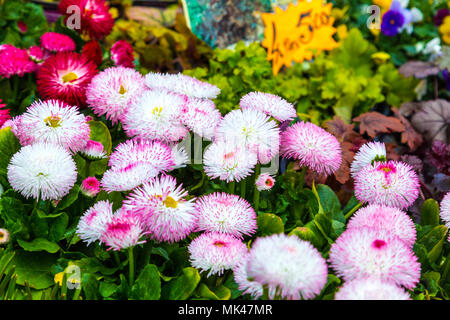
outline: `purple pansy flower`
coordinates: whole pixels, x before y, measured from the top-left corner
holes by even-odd
[[[434,22],[436,26],[440,26],[443,22],[446,16],[450,15],[450,10],[446,8],[445,8],[437,11],[436,15],[434,17]]]
[[[392,37],[393,36],[397,35],[399,33],[399,29],[403,26],[405,22],[405,18],[400,11],[390,10],[388,11],[383,15],[381,27],[381,31],[384,35]]]

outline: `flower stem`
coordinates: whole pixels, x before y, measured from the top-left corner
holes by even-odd
[[[243,179],[240,183],[240,194],[243,199],[245,199],[246,193],[246,179]]]
[[[306,171],[306,166],[303,166],[300,173],[300,182],[299,189],[302,190],[304,186]]]
[[[120,259],[117,251],[113,251],[113,256],[116,263],[119,268],[120,266]]]
[[[147,266],[150,263],[151,259],[150,260],[153,247],[153,242],[149,240],[148,240],[146,244],[144,246],[144,252],[143,267]]]
[[[13,78],[13,101],[14,103],[17,102],[17,97],[19,89],[19,77],[16,75],[14,75]]]
[[[256,180],[260,174],[261,170],[261,166],[260,163],[258,163],[255,168],[255,175],[254,192],[254,196],[253,201],[254,207],[256,214],[258,214],[260,197],[260,192],[257,188],[256,184]]]
[[[362,203],[360,202],[352,208],[345,216],[345,218],[346,220],[350,218],[354,212],[358,210],[362,205]]]
[[[129,247],[131,248],[128,248],[129,262],[129,276],[130,288],[134,283],[134,260],[133,251],[133,247]]]
[[[230,194],[234,194],[235,190],[235,181],[231,181],[228,185],[228,191]]]

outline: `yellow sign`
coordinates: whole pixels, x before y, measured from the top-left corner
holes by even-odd
[[[274,13],[262,13],[262,18],[265,24],[265,39],[261,44],[268,49],[268,60],[272,60],[273,72],[276,75],[283,65],[289,67],[293,61],[301,63],[305,60],[311,60],[314,55],[319,53],[324,50],[331,50],[339,45],[332,37],[336,30],[333,26],[334,18],[330,16],[332,4],[324,4],[323,0],[299,0],[297,5],[290,3],[286,10],[276,7]]]

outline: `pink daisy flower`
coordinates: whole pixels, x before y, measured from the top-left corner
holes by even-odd
[[[247,268],[247,273],[250,278],[264,286],[265,284],[270,292],[274,292],[276,296],[292,300],[306,299],[310,299],[319,294],[327,282],[328,268],[325,260],[317,250],[308,242],[302,240],[295,236],[288,236],[284,234],[275,234],[270,236],[261,238],[257,238],[250,250]]]
[[[411,300],[409,294],[403,289],[394,284],[380,280],[376,278],[369,277],[367,278],[357,279],[344,283],[344,284],[335,295],[335,300]]]
[[[188,247],[188,249],[192,266],[200,270],[200,272],[208,272],[207,277],[216,274],[220,276],[226,270],[233,269],[247,255],[248,251],[246,245],[240,240],[231,235],[220,233],[203,233],[192,241]]]
[[[440,216],[443,221],[444,221],[447,228],[450,228],[450,191],[446,193],[440,204]],[[448,241],[450,241],[450,237],[449,235]]]
[[[260,92],[250,92],[241,98],[240,103],[241,109],[253,109],[261,111],[270,116],[280,121],[290,121],[294,119],[297,115],[296,110],[293,105],[288,102],[280,97],[272,94]]]
[[[100,191],[100,184],[99,180],[95,177],[88,177],[82,181],[81,188],[81,192],[85,195],[89,197],[95,197]]]
[[[11,119],[11,117],[9,113],[9,109],[4,109],[5,106],[6,108],[6,104],[1,104],[2,100],[0,98],[0,128],[2,127],[5,122]]]
[[[342,276],[346,281],[373,276],[381,280],[393,283],[411,289],[415,287],[420,277],[420,264],[417,259],[412,250],[406,243],[396,236],[385,230],[366,227],[348,229],[340,236],[332,246],[330,250],[329,259],[333,268],[338,276]]]
[[[180,168],[185,167],[190,161],[190,159],[184,147],[179,145],[180,144],[176,144],[171,146],[172,152],[172,156],[175,164],[172,166],[170,171]]]
[[[119,191],[129,191],[139,186],[145,182],[158,175],[158,170],[153,167],[146,162],[135,162],[123,167],[114,167],[109,169],[104,173],[101,181],[101,185],[104,190],[108,192]]]
[[[298,122],[285,130],[281,135],[281,144],[280,151],[283,156],[287,158],[292,158],[299,161],[300,166],[306,166],[321,174],[330,175],[339,169],[342,161],[341,149],[340,144],[335,137],[323,129],[312,123],[306,122]]]
[[[131,44],[124,40],[120,40],[116,42],[115,42],[110,51],[111,55],[111,58],[115,65],[118,66],[129,68],[133,68],[135,67],[134,62],[135,59],[133,53],[133,49],[131,45]]]
[[[246,200],[239,197],[240,196],[224,193],[214,193],[202,197],[197,200],[195,206],[198,217],[198,230],[213,232],[225,233],[230,234],[238,238],[242,238],[243,235],[250,235],[254,234],[257,228],[256,221],[256,214],[254,210]]]
[[[170,74],[154,73],[150,72],[145,77],[145,83],[150,89],[157,90],[165,90],[170,91],[193,98],[208,99],[215,99],[220,93],[220,89],[216,86],[189,76],[181,74]]]
[[[13,117],[12,119],[6,120],[3,124],[0,129],[3,129],[7,127],[11,128],[11,130],[17,138],[19,135],[18,128],[20,124],[22,117],[22,115],[19,116]]]
[[[47,32],[42,35],[40,39],[42,47],[47,50],[51,52],[74,51],[76,48],[75,42],[67,35],[54,32]]]
[[[396,208],[393,208],[380,205],[370,205],[366,207],[359,209],[350,220],[347,225],[347,229],[365,227],[371,227],[385,230],[397,236],[402,240],[410,247],[412,248],[416,240],[416,230],[415,225],[411,218],[404,212]]]
[[[187,191],[183,189],[181,185],[177,185],[175,178],[167,175],[160,176],[162,177],[152,179],[138,188],[132,191],[124,202],[124,209],[141,215],[150,238],[160,242],[177,242],[187,237],[197,226],[197,218],[195,212],[194,199],[185,200],[188,195]]]
[[[133,69],[122,67],[113,67],[104,70],[94,77],[87,88],[86,93],[87,103],[97,116],[106,115],[106,118],[111,120],[114,125],[120,120],[124,113],[128,108],[130,104],[143,94],[146,88],[143,82],[143,78],[141,74]]]
[[[85,146],[85,147],[80,150],[81,154],[85,156],[90,160],[97,160],[105,158],[107,158],[107,155],[104,149],[103,144],[97,141],[92,140],[88,140]]]
[[[219,124],[222,119],[221,113],[216,107],[213,101],[208,99],[188,98],[185,108],[183,108],[181,115],[181,119],[182,123],[186,125],[189,129],[200,136],[210,140],[214,137],[215,130]]]
[[[360,148],[354,157],[350,170],[353,178],[356,178],[357,175],[364,167],[377,161],[382,162],[386,161],[386,151],[385,144],[380,142],[369,142],[360,147]]]
[[[78,108],[74,106],[70,106],[58,100],[49,100],[45,101],[35,101],[22,116],[20,124],[18,125],[19,139],[22,145],[27,145],[32,144],[38,141],[54,143],[59,145],[75,153],[81,150],[85,147],[90,135],[90,128],[85,120],[85,116],[79,112]]]
[[[250,175],[253,171],[253,169],[257,163],[257,158],[256,154],[242,147],[239,147],[221,142],[210,144],[205,150],[203,160],[204,168],[205,172],[210,178],[224,180],[228,182],[234,181],[238,182],[242,179]]]
[[[269,118],[266,114],[257,110],[249,109],[244,110],[234,110],[227,114],[220,123],[216,130],[216,137],[215,141],[219,140],[241,146],[257,154],[258,160],[261,164],[268,164],[276,155],[278,157],[280,140],[279,129],[277,123]]]
[[[135,246],[147,242],[141,239],[146,235],[145,228],[140,218],[137,214],[136,214],[122,210],[117,213],[115,213],[111,221],[107,222],[106,227],[99,240],[109,247],[108,250],[115,250],[117,251]]]
[[[166,142],[177,142],[184,138],[188,133],[188,129],[183,125],[180,119],[180,115],[186,103],[185,99],[182,97],[163,90],[157,91],[146,91],[135,101],[130,105],[121,120],[125,131],[129,137],[135,136],[141,139],[148,140],[157,139]]]
[[[419,180],[417,175],[414,171],[411,166],[402,162],[392,161],[387,162],[376,162],[372,165],[368,165],[361,169],[355,179],[355,196],[359,201],[371,204],[385,205],[402,209],[410,207],[417,198],[419,194]]]
[[[81,13],[80,22],[81,22],[80,29],[75,29],[78,33],[89,36],[92,39],[98,40],[103,38],[111,32],[115,21],[110,13],[108,4],[103,0],[61,0],[58,7],[60,13],[66,16],[64,20],[64,24],[67,25],[68,18],[74,13],[69,7],[75,6],[81,9]]]
[[[88,58],[89,60],[93,61],[96,65],[100,65],[102,63],[103,59],[103,55],[102,50],[97,40],[92,40],[90,41],[89,41],[83,46],[81,54]]]
[[[31,59],[32,60],[38,64],[41,64],[44,60],[50,56],[50,54],[48,53],[44,53],[44,52],[41,47],[37,46],[31,46],[28,50],[28,54]]]
[[[9,44],[2,44],[0,47],[0,61],[3,63],[0,63],[0,76],[5,78],[9,78],[14,75],[18,75],[19,77],[23,77],[25,73],[29,73],[34,72],[36,68],[36,64],[30,58],[28,54],[27,50],[17,48]]]
[[[257,186],[258,191],[262,191],[269,190],[274,186],[275,182],[275,180],[270,174],[266,173],[263,173],[259,175],[255,182],[256,188]]]
[[[108,223],[112,221],[113,215],[113,211],[112,206],[114,205],[107,200],[105,201],[99,201],[86,211],[80,219],[77,228],[76,232],[81,239],[89,244],[98,240],[99,240],[106,229]]]
[[[60,52],[50,57],[42,64],[37,73],[37,88],[40,95],[46,99],[58,99],[72,105],[76,105],[80,107],[84,107],[86,99],[85,91],[92,78],[96,75],[98,71],[95,64],[84,56],[74,52]]]

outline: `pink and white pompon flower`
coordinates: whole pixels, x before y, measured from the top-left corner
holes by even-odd
[[[139,186],[148,181],[159,174],[160,172],[146,162],[135,162],[123,167],[113,167],[104,172],[103,176],[101,180],[101,185],[102,189],[109,193],[115,191],[129,191]]]
[[[354,181],[355,187],[355,195],[358,200],[365,203],[384,205],[401,209],[407,208],[411,206],[417,198],[419,194],[419,188],[420,186],[418,177],[411,166],[402,162],[392,161],[387,162],[376,162],[372,165],[370,164],[366,166],[359,172]]]
[[[17,48],[12,45],[8,44],[2,44],[0,47],[0,76],[5,78],[9,78],[12,76],[17,75],[22,78],[26,73],[30,73],[35,72],[36,66],[35,62],[31,60],[26,49]]]
[[[259,92],[250,92],[242,97],[240,101],[240,105],[241,109],[253,109],[261,111],[270,116],[280,121],[290,121],[294,119],[297,115],[296,111],[293,105],[280,97],[276,95],[267,93]]]
[[[20,116],[16,116],[4,122],[0,129],[8,128],[12,129],[11,130],[17,138],[19,136],[18,125],[19,127],[22,117],[22,115],[18,115]]]
[[[85,116],[79,112],[78,108],[74,106],[70,106],[58,100],[49,100],[45,101],[37,101],[27,108],[26,112],[22,116],[22,120],[18,126],[19,140],[22,145],[28,145],[37,142],[44,142],[55,143],[72,152],[75,153],[83,149],[86,145],[90,135],[90,128],[85,120]]]
[[[266,173],[263,173],[259,175],[255,182],[256,187],[258,191],[264,191],[269,190],[274,186],[275,182],[275,180],[270,174]]]
[[[385,144],[381,142],[368,142],[362,146],[358,151],[354,157],[353,161],[350,168],[351,174],[353,178],[356,178],[357,174],[366,166],[375,162],[386,162],[386,151]]]
[[[344,284],[335,295],[335,300],[411,300],[410,295],[402,288],[392,283],[371,277],[367,277],[346,282]]]
[[[107,158],[107,155],[104,149],[104,147],[102,143],[97,141],[92,140],[88,140],[85,146],[85,147],[80,150],[81,154],[85,156],[90,160],[97,160]]]
[[[256,153],[250,152],[242,146],[237,146],[219,141],[220,142],[215,142],[208,146],[204,153],[203,161],[205,173],[211,178],[215,179],[216,178],[229,182],[234,181],[238,182],[242,179],[250,175],[253,171],[253,169],[257,163],[257,157]]]
[[[309,242],[302,240],[295,236],[288,236],[284,234],[277,234],[266,237],[257,238],[250,250],[249,255],[247,269],[248,277],[268,288],[269,292],[273,292],[277,296],[291,300],[310,299],[319,294],[327,282],[328,268],[325,260],[317,250]]]
[[[134,59],[133,48],[130,43],[129,43],[125,40],[120,40],[116,42],[115,42],[110,51],[111,57],[111,59],[114,63],[117,66],[129,68],[133,68],[135,67],[134,63],[135,57]]]
[[[398,209],[381,205],[369,205],[369,206],[359,209],[350,220],[347,225],[347,229],[365,227],[371,227],[385,230],[397,236],[407,244],[411,249],[416,241],[416,230],[415,225],[411,218],[405,212]]]
[[[107,222],[106,227],[99,240],[109,248],[106,250],[113,250],[117,251],[135,246],[147,242],[144,238],[147,233],[143,223],[139,215],[122,209],[115,213],[111,221]]]
[[[280,153],[286,158],[291,158],[299,161],[300,166],[306,166],[320,174],[329,175],[338,170],[342,161],[342,154],[339,141],[331,134],[320,127],[312,123],[302,121],[295,124],[288,128],[281,134]]]
[[[447,228],[450,228],[450,191],[446,193],[440,204],[440,216],[443,221],[444,221]],[[450,241],[450,236],[449,234],[448,241]]]
[[[185,147],[179,144],[176,144],[171,146],[173,159],[174,160],[174,164],[171,168],[171,170],[174,170],[180,168],[186,167],[190,160],[188,155],[185,149]]]
[[[186,101],[183,97],[163,90],[145,91],[136,101],[130,105],[121,120],[124,130],[129,137],[135,137],[146,140],[150,140],[157,139],[168,143],[177,142],[184,138],[188,133],[188,129],[182,123],[180,117],[182,111],[185,105]]]
[[[145,83],[150,89],[157,90],[164,90],[171,91],[178,94],[193,98],[208,99],[215,99],[220,93],[220,89],[216,86],[189,76],[181,74],[170,74],[154,73],[150,72],[145,77]]]
[[[242,238],[244,234],[249,236],[255,233],[257,228],[255,211],[247,201],[236,195],[224,193],[213,193],[197,199],[195,206],[198,218],[198,231],[218,232],[230,234],[238,238]]]
[[[177,185],[176,179],[168,175],[162,175],[161,177],[153,179],[132,191],[124,201],[123,209],[140,215],[149,237],[154,240],[161,242],[176,242],[186,238],[197,227],[197,218],[193,201],[196,199],[186,199],[188,195],[187,191],[181,185]]]
[[[75,42],[67,35],[54,32],[46,32],[40,37],[41,46],[45,49],[51,52],[56,53],[54,52],[74,51],[76,48]]]
[[[87,177],[82,181],[81,186],[81,192],[85,195],[89,197],[95,197],[100,191],[100,184],[99,180],[95,177]]]
[[[215,134],[215,130],[220,123],[222,119],[221,113],[216,107],[213,101],[208,99],[189,98],[186,103],[185,107],[183,108],[180,116],[182,123],[186,125],[189,129],[200,136],[209,140],[212,140]]]
[[[414,289],[419,280],[421,267],[411,248],[403,241],[395,235],[386,230],[367,227],[347,229],[336,241],[330,249],[329,260],[337,275],[343,277],[345,281],[349,281],[360,278],[373,277],[405,287],[408,289]]]
[[[107,200],[105,201],[98,201],[83,214],[80,219],[77,228],[76,232],[81,239],[89,244],[96,241],[100,240],[101,237],[106,229],[108,223],[112,221],[113,217],[113,211],[112,206],[114,205]]]
[[[42,200],[59,200],[69,192],[75,184],[77,177],[76,165],[69,152],[60,146],[55,144],[38,142],[21,148],[17,153],[13,155],[7,168],[8,181],[14,190],[22,194],[24,197]]]
[[[240,240],[231,235],[222,233],[217,233],[203,233],[193,240],[188,247],[188,249],[192,266],[200,270],[200,272],[208,272],[207,277],[214,275],[222,275],[224,271],[232,269],[238,265],[244,257],[248,254],[248,250],[245,244]]]
[[[232,111],[226,115],[220,123],[216,130],[215,141],[222,141],[242,147],[257,154],[258,160],[261,164],[268,164],[273,158],[279,154],[280,138],[279,129],[277,123],[264,113],[260,111],[252,109],[241,110],[237,109]]]
[[[107,119],[111,120],[115,125],[121,118],[131,103],[143,94],[146,89],[142,75],[132,68],[118,67],[112,67],[106,69],[95,76],[87,88],[86,93],[87,103],[97,116],[105,115]]]

